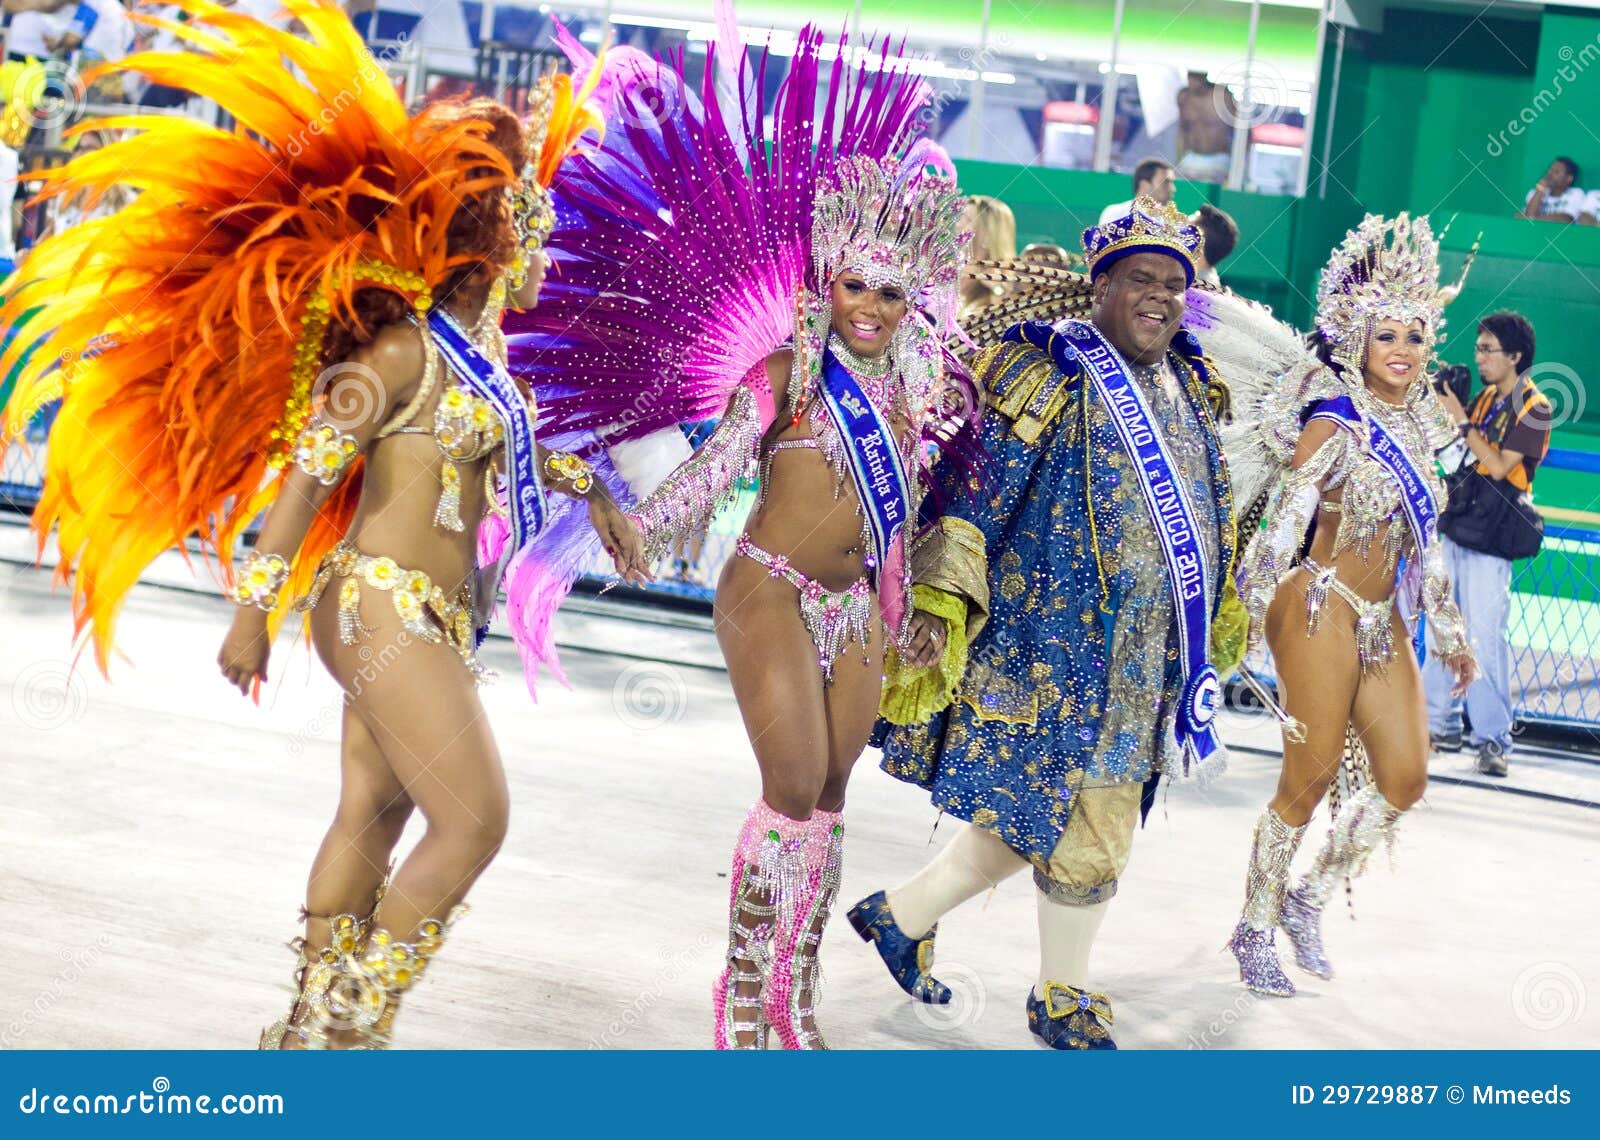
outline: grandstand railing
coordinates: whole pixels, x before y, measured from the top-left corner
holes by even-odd
[[[1547,512],[1545,542],[1538,556],[1515,564],[1508,631],[1513,677],[1513,704],[1520,721],[1600,730],[1600,516],[1559,508],[1540,508]],[[755,486],[745,484],[716,516],[702,541],[665,558],[657,568],[657,580],[645,590],[651,595],[709,609],[715,584],[755,501]],[[0,503],[27,512],[38,501],[52,409],[38,416],[24,441],[7,449],[0,464]],[[1600,473],[1600,455],[1553,448],[1543,467]],[[611,578],[609,564],[601,557],[588,566],[588,584],[597,588]]]

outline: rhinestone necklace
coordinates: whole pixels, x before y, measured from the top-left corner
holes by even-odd
[[[853,375],[864,378],[879,380],[887,376],[893,364],[887,351],[877,357],[867,357],[854,352],[839,334],[833,331],[830,335],[829,345],[832,352]]]

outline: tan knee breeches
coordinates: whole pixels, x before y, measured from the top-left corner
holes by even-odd
[[[1066,830],[1049,858],[1048,873],[1036,871],[1035,882],[1056,901],[1077,905],[1091,905],[1109,900],[1116,892],[1118,879],[1128,862],[1138,818],[1143,785],[1136,783],[1081,790],[1072,805]]]

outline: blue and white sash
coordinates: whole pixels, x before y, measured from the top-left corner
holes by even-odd
[[[907,478],[890,424],[866,396],[854,378],[829,349],[824,352],[820,394],[842,437],[851,474],[865,511],[873,543],[875,565],[882,580],[884,570],[892,565],[895,542],[907,520],[909,498]]]
[[[1362,424],[1367,425],[1370,448],[1373,455],[1394,478],[1401,492],[1401,499],[1418,551],[1425,549],[1435,535],[1439,511],[1438,506],[1426,480],[1398,441],[1373,418],[1363,417],[1349,396],[1338,396],[1319,402],[1305,419],[1327,418],[1343,424],[1357,432]]]
[[[1077,352],[1106,407],[1125,449],[1135,462],[1137,481],[1157,528],[1178,620],[1180,657],[1185,675],[1179,704],[1176,733],[1187,760],[1203,764],[1221,748],[1213,728],[1221,686],[1217,672],[1207,661],[1213,573],[1208,569],[1195,512],[1176,474],[1176,469],[1144,396],[1128,372],[1122,357],[1097,328],[1084,322],[1068,322],[1056,330]]]
[[[495,410],[505,430],[509,514],[511,522],[510,553],[522,550],[545,526],[546,510],[539,472],[534,427],[523,397],[506,369],[483,355],[456,320],[441,307],[435,307],[427,318],[431,335],[451,369],[475,395],[487,401]]]

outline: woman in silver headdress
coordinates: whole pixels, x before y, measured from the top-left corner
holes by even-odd
[[[1277,790],[1254,830],[1243,913],[1229,942],[1245,983],[1258,993],[1289,997],[1296,991],[1277,958],[1273,930],[1282,925],[1301,968],[1322,978],[1333,976],[1321,939],[1321,916],[1339,881],[1353,876],[1426,789],[1428,732],[1418,661],[1410,646],[1416,614],[1431,624],[1435,649],[1464,691],[1477,668],[1449,587],[1435,525],[1445,497],[1432,459],[1457,433],[1425,378],[1442,312],[1437,246],[1426,219],[1368,217],[1343,242],[1321,274],[1314,365],[1286,373],[1263,402],[1259,440],[1284,470],[1238,571],[1239,594],[1249,612],[1252,647],[1264,636],[1273,656],[1286,718],[1284,759]],[[1316,807],[1333,787],[1333,828],[1308,873],[1290,890],[1289,866]]]

